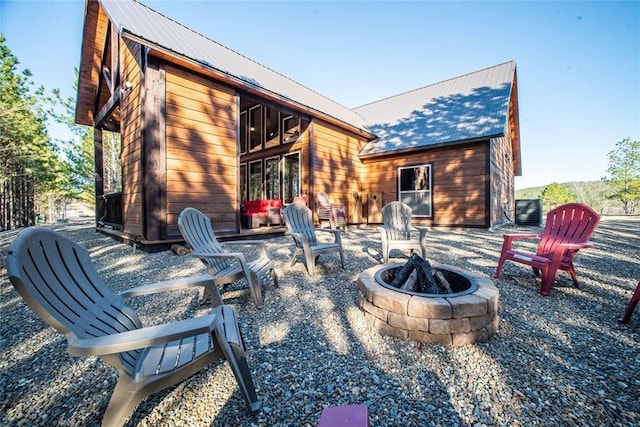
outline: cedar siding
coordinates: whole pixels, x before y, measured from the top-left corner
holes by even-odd
[[[125,40],[121,44],[121,51],[124,79],[132,83],[132,89],[121,97],[122,126],[121,126],[122,152],[121,156],[122,172],[123,231],[133,236],[143,236],[143,167],[141,161],[142,157],[142,112],[141,108],[142,90],[142,47],[137,43]]]
[[[382,192],[384,204],[398,199],[398,168],[415,165],[432,164],[432,217],[416,217],[413,221],[416,225],[486,227],[488,213],[486,209],[488,140],[474,143],[436,148],[415,153],[391,155],[383,158],[378,157],[364,160],[363,194]],[[369,201],[363,199],[363,206],[367,207]]]
[[[177,218],[183,209],[190,206],[196,206],[212,219],[214,228],[219,232],[236,231],[238,203],[237,198],[237,156],[236,119],[237,115],[236,98],[234,91],[196,74],[173,66],[166,66],[166,163],[167,176],[166,189],[167,193],[166,220],[169,236],[180,236],[177,227]]]
[[[314,153],[313,174],[313,194],[311,194],[315,206],[318,191],[325,191],[333,203],[341,202],[345,208],[349,223],[360,223],[359,213],[361,208],[357,205],[357,201],[354,195],[361,195],[362,163],[357,155],[365,142],[331,125],[317,121],[313,125],[313,149]]]

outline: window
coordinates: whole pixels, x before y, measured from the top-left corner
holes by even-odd
[[[247,174],[246,176],[247,171],[247,167],[246,163],[241,163],[240,166],[239,174],[240,184],[240,196],[241,202],[247,201]]]
[[[259,105],[254,107],[249,110],[249,145],[250,143],[249,150],[251,152],[259,150],[262,148],[263,135],[263,125],[262,110],[262,106]]]
[[[271,147],[278,146],[280,142],[279,119],[279,115],[277,111],[272,108],[264,107],[265,113],[265,148],[269,148]]]
[[[257,161],[251,162],[249,164],[249,186],[248,190],[249,196],[249,200],[260,200],[262,197],[262,159]]]
[[[399,168],[399,200],[408,205],[412,208],[412,215],[417,216],[429,217],[432,216],[432,205],[431,200],[432,196],[431,187],[431,165],[422,165],[410,167]]]
[[[266,199],[280,199],[280,188],[279,165],[279,159],[276,155],[276,157],[267,158],[265,161],[265,195]]]
[[[283,139],[283,143],[289,143],[297,141],[300,133],[300,121],[299,117],[295,116],[286,116],[288,117],[283,117],[282,121]]]
[[[243,111],[240,115],[240,122],[239,131],[240,153],[244,155],[247,151],[248,134],[247,131],[247,112]]]
[[[285,203],[292,203],[294,197],[300,195],[300,152],[285,155],[283,159],[283,193]]]

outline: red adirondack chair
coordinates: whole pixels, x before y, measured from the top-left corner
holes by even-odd
[[[573,263],[573,260],[579,249],[593,247],[594,245],[588,241],[600,220],[599,216],[591,207],[578,203],[571,203],[555,208],[547,213],[545,226],[542,234],[505,234],[502,250],[494,278],[499,278],[503,264],[507,260],[532,266],[535,275],[541,277],[540,293],[544,296],[549,294],[558,270],[568,271],[571,275],[575,286],[579,287]],[[535,238],[540,239],[536,254],[531,254],[512,249],[512,244],[515,239]]]

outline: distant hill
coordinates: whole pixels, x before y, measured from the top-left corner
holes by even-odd
[[[585,182],[575,182],[557,183],[566,188],[572,199],[572,201],[582,203],[590,206],[601,214],[616,215],[625,214],[619,201],[609,199],[608,196],[613,193],[609,183],[605,181],[587,181]],[[543,198],[542,194],[546,187],[546,186],[533,187],[521,189],[515,191],[515,199],[534,199]],[[544,208],[545,212],[552,207],[545,204]]]

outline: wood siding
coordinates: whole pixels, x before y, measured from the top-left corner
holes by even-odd
[[[363,145],[364,141],[329,124],[315,120],[313,124],[312,143],[312,192],[313,210],[315,211],[316,198],[319,191],[325,191],[333,203],[341,202],[346,210],[349,223],[360,223],[362,217],[360,199],[362,190],[361,186],[362,166],[358,154]]]
[[[368,214],[368,194],[383,192],[382,205],[398,199],[398,168],[415,165],[432,164],[432,218],[414,218],[415,225],[487,227],[488,218],[488,141],[475,143],[433,149],[416,153],[399,155],[382,158],[368,159],[364,161],[363,200],[364,215]]]
[[[169,236],[178,236],[177,219],[181,211],[188,206],[197,208],[211,218],[215,230],[221,232],[235,232],[237,228],[237,173],[238,167],[236,125],[238,115],[235,94],[232,90],[194,73],[171,65],[166,65],[166,215],[167,231]]]
[[[508,221],[508,217],[514,219],[515,204],[514,195],[515,195],[514,184],[513,162],[514,156],[510,139],[506,137],[492,139],[491,144],[491,225],[492,227],[504,224]]]
[[[142,117],[141,112],[142,86],[142,49],[139,44],[131,41],[124,41],[121,45],[121,63],[122,81],[128,81],[132,83],[132,89],[126,92],[121,98],[122,132],[122,150],[121,155],[122,175],[123,231],[132,236],[143,236],[143,186],[142,143]]]

